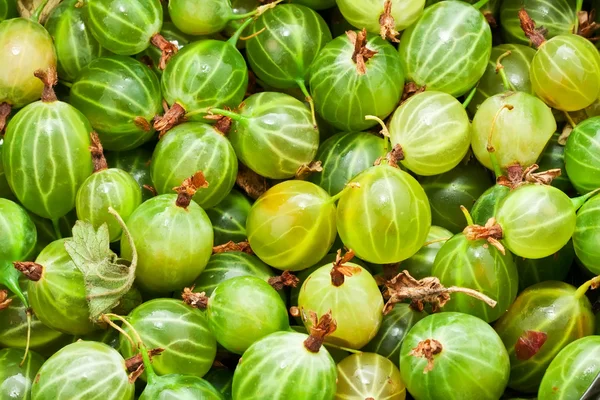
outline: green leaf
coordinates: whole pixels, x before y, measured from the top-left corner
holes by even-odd
[[[83,273],[91,321],[97,321],[102,314],[108,312],[119,304],[120,299],[130,290],[134,281],[137,261],[137,252],[127,227],[122,219],[114,209],[109,208],[109,212],[116,218],[123,230],[123,234],[127,237],[132,250],[132,259],[131,264],[119,258],[110,248],[110,238],[107,224],[104,224],[96,231],[91,223],[83,221],[77,221],[73,229],[73,237],[65,242],[65,248],[76,266]]]

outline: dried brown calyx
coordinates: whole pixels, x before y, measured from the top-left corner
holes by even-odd
[[[298,180],[304,180],[309,177],[312,173],[321,172],[323,171],[322,165],[322,161],[313,161],[308,164],[304,164],[298,168],[297,173],[296,171],[295,178]]]
[[[129,373],[129,382],[134,383],[144,371],[144,366],[142,354],[138,354],[125,360],[125,365]],[[161,348],[156,348],[147,351],[150,361],[155,356],[159,355],[165,350]]]
[[[250,255],[254,254],[248,241],[243,241],[238,243],[232,242],[234,241],[230,241],[225,244],[214,246],[212,250],[212,254],[216,254],[230,252],[243,252]]]
[[[19,271],[28,279],[32,281],[38,281],[41,279],[43,272],[43,266],[34,262],[13,262],[13,266]]]
[[[165,39],[161,34],[157,33],[151,37],[151,44],[158,48],[162,52],[158,67],[160,70],[164,70],[168,61],[171,57],[177,53],[178,47],[174,44]]]
[[[311,321],[311,325],[309,329],[309,337],[304,341],[304,345],[307,350],[314,353],[318,353],[326,337],[335,331],[337,327],[337,322],[333,319],[331,311],[327,312],[319,320],[316,313],[310,310],[309,315],[309,320]]]
[[[202,309],[206,309],[208,305],[209,298],[207,297],[205,292],[197,293],[193,292],[193,287],[191,288],[184,288],[184,291],[182,293],[182,298],[185,303],[192,307]]]
[[[543,332],[535,331],[525,331],[518,339],[514,346],[515,352],[517,359],[522,360],[527,360],[531,358],[536,355],[547,340],[547,334]]]
[[[185,120],[186,110],[179,103],[174,103],[172,107],[167,110],[163,116],[156,116],[154,119],[154,127],[159,133],[159,138],[163,136],[172,128]]]
[[[133,121],[136,126],[146,132],[150,132],[152,128],[152,126],[149,121],[144,118],[145,117],[137,116],[139,117],[135,117]]]
[[[53,67],[49,67],[48,69],[44,70],[39,69],[34,72],[34,76],[38,78],[43,82],[44,86],[41,98],[42,102],[53,102],[58,100],[53,88],[58,82],[57,70]]]
[[[589,12],[585,11],[578,11],[578,28],[576,33],[580,36],[587,38],[593,41],[600,40],[600,37],[593,37],[596,31],[600,29],[600,25],[596,21],[596,14],[597,10],[594,9]]]
[[[289,271],[285,270],[282,274],[278,276],[274,276],[269,278],[268,283],[277,291],[281,290],[285,287],[297,287],[299,280],[296,276]]]
[[[428,277],[418,280],[414,278],[405,270],[389,281],[386,285],[389,298],[384,307],[383,313],[386,314],[390,312],[395,304],[407,300],[411,300],[411,307],[416,310],[423,311],[425,303],[431,304],[434,313],[436,312],[448,302],[452,293],[463,293],[482,301],[494,308],[497,302],[485,295],[472,289],[452,286],[447,288],[442,285],[437,277]]]
[[[426,339],[418,343],[417,347],[413,348],[409,354],[409,356],[424,358],[427,360],[427,364],[423,371],[424,375],[425,374],[433,370],[434,366],[434,356],[441,353],[443,349],[442,344],[438,341],[434,339]]]
[[[391,264],[386,264],[382,265],[382,273],[374,276],[378,286],[385,286],[387,282],[394,278],[399,272],[400,263],[393,263]],[[388,293],[386,292],[384,296]]]
[[[192,200],[193,195],[194,196],[198,189],[202,188],[206,188],[210,185],[206,180],[204,175],[202,171],[198,171],[192,176],[184,181],[181,186],[173,188],[178,194],[176,205],[185,209],[188,207]]]
[[[346,35],[354,46],[354,51],[352,56],[352,60],[356,63],[357,73],[360,75],[364,75],[366,72],[366,62],[378,53],[377,51],[371,50],[366,47],[367,41],[367,34],[366,29],[359,32],[351,31],[346,31]]]
[[[0,133],[3,133],[9,114],[10,115],[12,108],[8,103],[4,102],[0,104]]]
[[[540,168],[536,163],[525,169],[518,164],[512,164],[507,169],[507,176],[502,176],[498,178],[497,183],[513,190],[523,185],[528,184],[551,185],[552,181],[561,175],[561,169],[553,169],[540,172],[535,172]]]
[[[94,172],[97,172],[108,169],[107,161],[103,153],[103,147],[101,143],[97,133],[93,130],[90,135],[91,139],[91,145],[89,148],[92,155],[92,159],[94,167]]]
[[[242,163],[238,163],[238,173],[236,179],[236,184],[251,198],[255,200],[257,199],[264,193],[269,189],[270,185],[266,178],[260,175],[253,171]]]
[[[495,247],[504,255],[505,251],[504,247],[499,241],[503,236],[503,232],[501,227],[496,221],[493,217],[486,222],[485,226],[481,226],[475,224],[467,226],[463,231],[463,233],[468,240],[478,240],[483,239],[488,241],[491,245]]]
[[[400,104],[402,104],[415,95],[423,92],[426,90],[426,86],[422,86],[420,87],[415,83],[413,82],[409,82],[405,84]]]
[[[538,48],[546,42],[545,35],[547,34],[547,30],[544,27],[536,28],[536,23],[531,18],[523,6],[518,12],[521,28],[525,34],[526,37],[529,38],[533,45]]]
[[[492,28],[496,28],[498,26],[497,23],[497,22],[492,12],[488,11],[482,12],[488,23]]]
[[[396,144],[392,149],[385,157],[387,164],[394,167],[398,167],[399,161],[404,160],[404,155],[403,150],[400,144]],[[377,166],[382,164],[383,158],[378,158],[373,165]]]
[[[145,184],[141,187],[144,189],[148,191],[153,195],[151,196],[157,196],[157,191],[154,187],[150,185]]]
[[[4,310],[4,309],[8,308],[12,301],[12,299],[9,299],[8,296],[8,291],[6,290],[0,290],[0,311]]]
[[[217,131],[219,133],[225,136],[229,133],[232,125],[232,118],[223,115],[217,114],[213,114],[209,109],[209,113],[203,118],[214,122],[214,127]],[[222,108],[227,111],[231,111],[229,107]]]
[[[380,16],[379,20],[380,28],[380,32],[381,38],[385,40],[388,39],[394,43],[398,43],[401,41],[396,37],[400,34],[395,28],[395,20],[392,15],[392,0],[387,0],[384,4],[384,12]]]
[[[346,277],[351,277],[354,275],[359,274],[362,270],[361,268],[349,265],[344,265],[353,259],[355,254],[353,250],[349,249],[343,256],[341,248],[337,253],[335,261],[333,262],[333,266],[330,272],[331,280],[332,284],[336,287],[341,286],[344,282]]]

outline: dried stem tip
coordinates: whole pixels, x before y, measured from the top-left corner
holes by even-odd
[[[433,370],[434,364],[434,356],[442,352],[443,348],[441,343],[434,339],[427,339],[418,343],[417,347],[413,348],[409,354],[409,356],[424,358],[427,360],[427,364],[423,371],[424,375],[425,374]]]
[[[336,287],[341,286],[344,282],[346,277],[351,277],[356,274],[358,274],[363,270],[359,267],[344,265],[349,262],[353,259],[355,254],[353,250],[349,249],[342,257],[342,251],[341,249],[337,251],[336,259],[333,263],[332,269],[330,273],[332,285]]]
[[[531,18],[523,6],[519,11],[518,14],[520,21],[521,28],[525,34],[530,40],[535,47],[538,48],[546,42],[545,35],[547,34],[547,30],[544,27],[536,28],[536,23]]]
[[[193,292],[193,287],[191,288],[185,288],[182,294],[182,298],[185,303],[192,307],[202,309],[206,309],[208,305],[209,298],[207,297],[205,292],[197,293]]]
[[[38,78],[43,82],[44,86],[41,98],[42,102],[52,102],[57,101],[57,97],[55,93],[53,88],[58,82],[57,70],[53,67],[49,67],[47,70],[43,70],[39,69],[34,72],[34,76]]]
[[[442,307],[450,300],[450,293],[463,293],[483,301],[491,307],[495,307],[497,302],[481,293],[472,289],[457,287],[444,287],[436,277],[428,277],[418,280],[412,277],[407,271],[403,271],[386,284],[389,299],[384,307],[384,314],[389,313],[395,304],[407,300],[411,300],[411,307],[416,310],[423,311],[425,302],[431,304],[434,312],[438,311]]]
[[[230,252],[243,252],[250,255],[254,254],[248,241],[244,241],[237,243],[231,241],[227,242],[227,243],[213,247],[212,254],[216,254]]]
[[[367,40],[367,34],[366,29],[364,29],[358,33],[354,31],[347,31],[346,34],[354,47],[354,51],[352,56],[352,60],[356,63],[357,73],[360,75],[364,75],[366,72],[366,62],[378,53],[377,51],[371,50],[366,47]]]
[[[503,245],[499,241],[503,236],[503,232],[501,226],[496,222],[495,218],[491,217],[487,222],[485,226],[476,225],[472,225],[468,226],[463,230],[463,234],[465,235],[468,240],[475,240],[484,239],[488,241],[491,245],[495,247],[504,255],[506,253]]]
[[[380,34],[382,39],[384,40],[388,39],[394,43],[398,43],[401,41],[396,37],[400,34],[395,28],[395,20],[391,13],[392,11],[392,0],[387,0],[384,5],[384,12],[380,16],[379,22],[380,26]]]
[[[277,291],[281,290],[285,287],[297,287],[298,283],[299,283],[299,279],[289,271],[285,270],[280,276],[273,276],[268,279],[268,283]]]
[[[178,124],[184,121],[186,112],[184,108],[178,103],[174,103],[172,107],[165,112],[164,116],[161,117],[157,116],[154,122],[154,128],[160,132],[159,137],[162,137],[169,130]]]
[[[134,356],[125,360],[125,365],[127,369],[130,373],[129,378],[129,383],[134,383],[139,376],[143,374],[144,370],[143,358],[141,354],[138,354]],[[165,350],[161,348],[156,348],[147,351],[149,357],[151,360],[153,356],[159,355]]]
[[[322,161],[313,161],[308,164],[304,164],[300,166],[296,172],[295,177],[298,180],[303,180],[309,177],[312,173],[321,172],[323,171],[322,165]]]
[[[178,47],[174,44],[165,39],[163,36],[157,33],[151,39],[151,43],[156,47],[162,51],[161,58],[160,57],[158,68],[163,71],[166,67],[166,65],[170,58],[177,53]]]
[[[192,176],[184,181],[181,186],[173,188],[178,194],[176,205],[185,209],[188,207],[192,200],[192,198],[199,188],[206,188],[210,185],[206,180],[204,175],[202,171],[198,171]]]
[[[236,179],[236,183],[239,187],[243,189],[246,194],[251,198],[255,200],[268,190],[270,186],[266,179],[250,169],[246,166],[239,162],[238,167],[238,173]]]
[[[416,83],[412,82],[409,82],[405,84],[400,104],[402,104],[415,95],[416,95],[425,91],[427,86],[423,86],[419,87]]]
[[[8,103],[4,102],[0,104],[0,133],[4,131],[6,124],[7,119],[10,114],[12,109],[10,105]]]
[[[40,280],[43,272],[43,266],[34,262],[13,262],[13,266],[19,271],[26,277],[30,280],[36,282]]]
[[[551,185],[552,181],[561,175],[561,169],[553,169],[546,171],[536,172],[539,168],[538,164],[534,164],[524,170],[519,164],[512,164],[507,169],[507,176],[502,176],[498,178],[497,183],[503,186],[505,186],[513,190],[523,185],[528,184]]]
[[[405,159],[404,155],[403,150],[400,144],[396,144],[392,149],[385,157],[388,165],[398,168],[398,163]],[[380,158],[375,161],[374,166],[381,165],[383,160],[384,159]]]
[[[92,155],[92,159],[94,167],[94,172],[97,172],[108,169],[107,162],[103,153],[103,147],[99,139],[98,134],[93,130],[90,135],[91,139],[91,145],[89,148]]]
[[[7,290],[0,290],[0,311],[4,310],[4,309],[8,308],[12,301],[12,299],[9,299]]]
[[[335,331],[337,327],[337,323],[332,317],[331,310],[325,314],[317,321],[317,314],[311,310],[309,313],[310,314],[309,318],[311,322],[311,325],[309,329],[309,337],[304,341],[304,345],[307,350],[314,353],[318,353],[327,335],[329,335]]]

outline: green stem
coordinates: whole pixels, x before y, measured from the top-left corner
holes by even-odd
[[[596,189],[584,195],[574,198],[570,199],[576,211],[583,206],[584,203],[589,199],[595,195],[600,191],[600,189]]]
[[[597,276],[590,280],[589,280],[580,286],[577,290],[574,296],[577,300],[583,297],[590,288],[590,287],[600,285],[600,276]]]
[[[26,312],[27,320],[27,330],[26,345],[24,353],[24,356],[19,366],[22,367],[27,359],[28,354],[30,346],[31,336],[32,314],[32,310],[28,307]]]
[[[325,348],[326,347],[329,347],[344,351],[354,354],[360,354],[364,352],[362,351],[353,349],[340,346],[329,343],[324,343]]]
[[[63,238],[60,228],[60,219],[53,219],[52,222],[53,227],[55,235],[57,240]]]
[[[30,17],[31,20],[38,23],[42,12],[49,0],[43,0],[40,4],[34,11]]]
[[[357,186],[351,182],[350,182],[339,192],[336,195],[332,196],[331,197],[329,201],[332,203],[334,203],[338,201],[343,195],[344,194],[349,190],[356,188]]]
[[[384,154],[383,156],[385,157],[389,151],[389,144],[390,136],[388,128],[382,120],[376,116],[369,115],[365,115],[365,120],[369,120],[378,122],[382,128],[381,134],[382,133],[384,137]],[[386,160],[382,160],[382,164],[384,161]]]
[[[501,112],[505,109],[512,110],[514,107],[508,104],[504,104],[497,112],[493,118],[488,137],[486,148],[488,152],[496,178],[497,180],[502,174],[502,170],[498,162],[495,152],[496,150],[492,143],[493,135],[495,128],[497,120]]]
[[[461,205],[460,208],[464,215],[467,222],[467,225],[470,226],[474,225],[474,221],[473,221],[472,217],[469,212],[465,207]]]
[[[502,60],[508,56],[509,56],[513,53],[510,51],[508,51],[499,56],[496,63],[496,68],[497,74],[499,74],[501,78],[506,91],[516,91],[516,89],[508,79],[503,65],[501,64]]]
[[[465,110],[467,108],[474,97],[476,93],[477,87],[474,87],[469,94],[465,100],[462,105]]]
[[[570,115],[570,113],[566,111],[564,111],[564,114],[568,122],[574,130],[576,128],[577,124],[572,118]]]
[[[480,0],[480,1],[474,4],[473,7],[477,8],[475,9],[480,9],[490,1],[491,0]]]
[[[218,108],[210,108],[210,112],[213,114],[218,115],[222,115],[226,117],[228,117],[236,121],[241,121],[244,117],[234,112]]]
[[[573,34],[577,34],[579,29],[579,13],[582,9],[583,5],[583,0],[577,0],[576,7],[575,19],[574,30]]]
[[[284,0],[279,0],[262,6],[261,6],[254,10],[250,12],[243,14],[234,14],[229,17],[229,20],[233,21],[234,20],[239,20],[244,19],[250,17],[255,17],[259,16],[269,9],[273,8],[278,4]]]
[[[304,79],[299,79],[296,81],[300,89],[301,90],[310,106],[312,116],[313,124],[316,128],[317,126],[315,108],[314,102],[306,86],[305,81]]]
[[[231,44],[232,46],[236,47],[237,43],[243,32],[253,21],[253,20],[254,19],[250,18],[249,19],[243,22],[242,24],[231,37],[227,41],[227,43]]]

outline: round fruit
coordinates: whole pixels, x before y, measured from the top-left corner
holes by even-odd
[[[337,1],[333,0],[297,0],[296,2],[297,4],[301,4],[311,8],[315,10],[321,10],[330,8],[335,6]]]
[[[415,179],[407,173],[389,165],[384,164],[367,169],[351,181],[360,185],[348,189],[340,198],[337,211],[338,232],[344,244],[355,252],[360,259],[377,264],[396,263],[411,257],[421,248],[426,239],[431,223],[431,212],[425,192]]]
[[[391,24],[390,28],[394,31],[402,31],[414,23],[422,13],[425,5],[425,0],[394,0],[390,1],[376,0],[370,0],[359,2],[351,0],[338,0],[337,4],[343,16],[350,24],[359,29],[366,28],[369,33],[379,34],[382,28],[381,18],[384,16],[391,16]],[[390,6],[385,4],[390,2]],[[385,8],[390,7],[389,11]]]
[[[406,336],[400,353],[400,366],[401,374],[409,392],[418,399],[426,400],[442,399],[466,399],[495,400],[501,397],[508,380],[510,367],[509,358],[501,340],[490,326],[478,318],[465,314],[453,312],[445,312],[428,316],[417,323]]]
[[[108,164],[114,168],[118,168],[127,172],[135,179],[142,191],[142,200],[145,201],[153,197],[154,195],[148,188],[152,186],[152,181],[150,175],[150,167],[152,155],[151,151],[145,147],[140,147],[133,150],[122,152],[107,152],[105,154]]]
[[[598,219],[600,216],[600,196],[594,196],[580,208],[577,214],[575,230],[573,236],[573,245],[578,259],[593,275],[600,274],[600,250],[599,246],[600,242],[600,229],[598,229]]]
[[[565,158],[566,148],[564,144],[561,144],[560,139],[561,134],[557,132],[552,137],[538,161],[537,164],[539,167],[540,171],[547,171],[553,169],[560,169],[561,173],[560,176],[556,177],[552,180],[552,185],[565,193],[569,193],[573,192],[573,185],[566,169]]]
[[[17,5],[17,1],[15,0],[0,0],[0,23],[4,20],[13,18],[18,16]]]
[[[173,188],[197,171],[202,171],[209,184],[204,188],[200,188],[193,197],[194,201],[203,208],[207,209],[216,205],[226,197],[235,183],[238,170],[238,164],[235,151],[227,138],[213,126],[207,124],[191,122],[179,125],[172,129],[160,140],[153,153],[151,166],[151,175],[156,191],[160,194],[172,193]]]
[[[247,15],[241,18],[235,15],[230,0],[206,0],[199,2],[192,0],[174,0],[169,2],[168,6],[169,14],[174,24],[183,32],[190,35],[207,35],[223,31],[230,21],[247,17]]]
[[[393,46],[376,35],[367,37],[365,32],[348,31],[345,35],[339,36],[325,46],[311,66],[310,77],[311,94],[318,114],[337,129],[344,131],[360,131],[375,126],[377,122],[365,119],[365,115],[373,115],[383,119],[393,112],[401,99],[404,87],[404,73],[399,55]]]
[[[600,144],[596,141],[600,139],[600,116],[588,119],[577,125],[568,138],[564,153],[565,166],[569,179],[577,191],[582,194],[587,193],[600,187],[600,158],[595,157],[600,150]]]
[[[521,257],[515,257],[515,262],[519,276],[519,292],[535,284],[547,281],[565,281],[575,258],[575,252],[573,246],[573,242],[569,240],[569,243],[556,253],[547,257],[539,259],[528,259]]]
[[[116,350],[105,344],[86,341],[78,341],[64,347],[47,360],[40,369],[32,385],[32,400],[44,400],[49,399],[64,400],[80,398],[100,397],[107,400],[133,400],[135,389],[134,383],[129,380],[125,361]]]
[[[283,182],[273,187],[263,194],[253,205],[248,216],[246,228],[250,245],[254,252],[262,261],[275,268],[282,270],[300,271],[313,265],[327,254],[334,242],[336,235],[336,208],[333,199],[321,188],[309,182],[293,180]]]
[[[490,26],[481,12],[471,5],[456,1],[443,1],[427,8],[418,20],[406,30],[403,34],[399,49],[404,68],[408,79],[420,86],[426,86],[428,90],[442,91],[456,97],[464,94],[468,91],[477,83],[484,73],[490,56],[492,45],[492,38]]]
[[[406,397],[406,388],[402,380],[399,369],[389,360],[377,354],[371,353],[357,353],[346,358],[337,365],[338,379],[336,395],[335,399],[339,400],[346,399],[362,399],[375,398],[374,396],[391,400],[404,400]]]
[[[20,399],[27,400],[31,398],[31,387],[38,371],[44,362],[44,358],[35,352],[29,351],[24,359],[25,351],[18,349],[12,349],[8,348],[0,350],[0,383],[0,398],[5,399]]]
[[[140,336],[143,343],[150,349],[159,348],[163,349],[160,356],[154,357],[152,365],[156,375],[181,374],[202,377],[208,372],[215,358],[217,348],[215,338],[209,330],[207,316],[201,311],[193,308],[180,301],[172,299],[155,299],[144,303],[133,310],[129,315],[127,319]],[[135,355],[126,337],[121,333],[120,338],[120,347],[123,357],[127,359]],[[123,330],[131,336],[134,332],[127,326],[123,326]]]
[[[158,78],[147,66],[132,58],[121,56],[110,56],[94,60],[80,72],[71,89],[70,96],[70,103],[85,115],[98,133],[104,147],[109,150],[129,150],[137,147],[153,138],[154,134],[152,123],[154,117],[162,112],[162,98]]]
[[[232,189],[226,197],[215,206],[205,211],[210,219],[213,226],[215,246],[224,244],[230,241],[237,243],[247,239],[246,228],[246,221],[252,205],[249,199],[238,190]]]
[[[222,396],[210,383],[203,379],[196,376],[191,376],[172,374],[156,378],[152,384],[148,384],[139,398],[139,400],[169,399],[188,400],[225,400]]]

